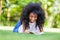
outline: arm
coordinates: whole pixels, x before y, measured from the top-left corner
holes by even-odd
[[[40,32],[43,32],[43,27],[41,27],[40,30]]]
[[[40,25],[40,29],[39,27],[41,33],[42,31],[43,33],[43,25]]]
[[[43,27],[41,25],[39,29],[41,29],[39,31],[41,32],[37,32],[33,34],[38,35],[44,34]]]
[[[25,34],[30,33],[25,27],[24,23],[22,23],[23,25],[23,33],[27,33]]]

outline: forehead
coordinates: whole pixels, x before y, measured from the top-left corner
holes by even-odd
[[[37,16],[37,14],[32,12],[28,15],[33,16]]]

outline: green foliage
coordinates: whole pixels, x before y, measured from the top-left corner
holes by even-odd
[[[54,16],[54,20],[53,27],[56,28],[60,28],[60,15],[58,14]]]
[[[0,17],[0,20],[2,24],[7,26],[8,25],[7,16],[7,12],[9,8],[10,10],[10,15],[9,26],[13,25],[13,27],[16,23],[18,19],[19,21],[21,13],[24,6],[31,2],[37,2],[41,3],[41,7],[42,7],[44,11],[46,11],[48,15],[48,19],[45,19],[45,21],[44,25],[47,26],[48,24],[48,20],[52,13],[54,16],[55,13],[54,14],[55,10],[54,12],[53,9],[55,4],[55,0],[9,0],[9,4],[5,1],[7,0],[2,0],[2,11],[3,11]],[[59,14],[52,17],[54,17],[53,23],[53,26],[51,27],[60,27],[60,15]],[[60,0],[56,0],[59,2],[60,2]],[[57,8],[57,7],[56,6],[56,8]],[[12,22],[13,22],[13,23],[12,24]]]

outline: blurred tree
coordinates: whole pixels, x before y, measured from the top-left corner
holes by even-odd
[[[47,18],[45,19],[45,24],[44,25],[48,27],[59,27],[60,26],[60,4],[59,3],[60,3],[60,0],[0,0],[0,3],[1,3],[1,1],[2,1],[3,3],[2,3],[2,14],[1,14],[2,16],[1,16],[1,20],[4,23],[4,26],[6,24],[7,20],[11,22],[12,25],[12,22],[16,22],[20,18],[20,14],[21,14],[23,7],[29,3],[32,2],[35,3],[35,2],[39,2],[42,5],[43,10],[45,11],[45,17]],[[1,8],[1,5],[0,8]],[[57,1],[58,1],[58,2]],[[58,3],[58,4],[57,3]]]
[[[2,0],[0,0],[0,16],[2,12]]]

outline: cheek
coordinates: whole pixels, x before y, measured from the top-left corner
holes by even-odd
[[[37,20],[37,17],[34,19]]]
[[[32,17],[29,17],[29,20],[32,20]]]
[[[32,21],[36,21],[37,19],[37,17],[29,17],[29,20]]]
[[[34,18],[36,22],[37,18],[37,17]]]

